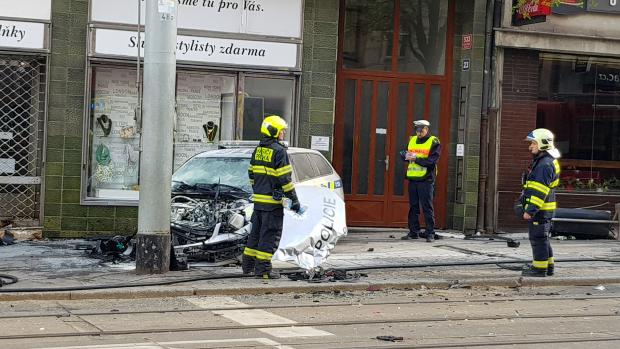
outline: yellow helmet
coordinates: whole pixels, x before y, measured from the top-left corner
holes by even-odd
[[[277,138],[280,132],[288,128],[286,121],[279,116],[275,115],[270,115],[263,120],[261,127],[261,133],[266,136],[272,138]]]

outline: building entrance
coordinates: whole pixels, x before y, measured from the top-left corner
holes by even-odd
[[[408,182],[406,178],[406,163],[400,159],[399,151],[405,149],[413,130],[413,120],[424,119],[431,121],[431,132],[440,138],[445,150],[450,137],[450,98],[454,4],[448,0],[425,0],[414,4],[406,1],[341,0],[341,7],[336,118],[334,149],[334,164],[343,178],[348,224],[354,226],[404,227],[407,223],[408,199]],[[437,227],[445,227],[448,152],[444,151],[440,162],[435,201]]]

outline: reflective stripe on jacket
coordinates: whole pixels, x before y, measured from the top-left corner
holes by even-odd
[[[282,207],[282,200],[284,195],[294,201],[297,200],[296,194],[292,180],[292,168],[285,147],[275,139],[264,138],[252,154],[248,173],[253,189],[253,195],[254,209],[259,210],[272,210],[276,208]]]
[[[424,160],[429,158],[432,149],[435,144],[439,145],[439,140],[437,137],[433,136],[428,137],[425,142],[418,144],[418,137],[416,135],[410,139],[407,149],[410,152],[416,154],[416,161],[410,161],[407,170],[407,178],[411,180],[421,180],[433,175],[432,173],[429,173],[429,167],[423,166]],[[431,170],[435,170],[437,165],[433,162]]]
[[[527,177],[523,187],[523,202],[525,211],[536,219],[545,218],[552,218],[557,205],[555,192],[555,188],[559,185],[560,166],[559,161],[545,151],[533,160],[531,170]]]

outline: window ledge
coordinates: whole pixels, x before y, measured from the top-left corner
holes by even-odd
[[[576,190],[570,191],[566,190],[556,189],[556,195],[573,196],[603,196],[616,197],[620,197],[620,190],[604,191],[599,192],[594,190]]]

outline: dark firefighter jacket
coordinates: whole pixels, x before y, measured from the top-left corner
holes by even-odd
[[[253,152],[248,171],[249,177],[253,187],[253,193],[254,210],[270,211],[282,207],[282,199],[285,196],[295,202],[297,198],[291,176],[292,174],[292,169],[285,146],[284,146],[275,139],[264,137],[260,142],[258,147]]]
[[[525,179],[523,187],[523,198],[522,196],[524,210],[536,220],[552,218],[557,206],[555,195],[555,188],[559,185],[560,165],[558,160],[546,152],[542,152],[533,159],[529,172]]]

